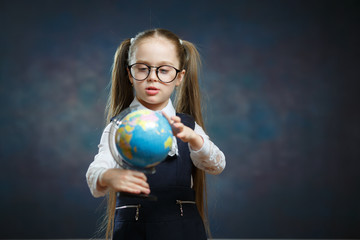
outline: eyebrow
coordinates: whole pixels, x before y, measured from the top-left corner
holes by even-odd
[[[160,63],[155,66],[159,66],[166,65],[174,66],[176,65],[171,62],[165,61],[160,61],[162,62],[158,62]],[[142,60],[139,60],[135,62],[138,63],[143,63],[149,65],[153,65],[151,64],[150,63],[150,62]]]

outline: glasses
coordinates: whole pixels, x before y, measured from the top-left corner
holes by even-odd
[[[174,81],[180,71],[181,70],[179,70],[172,66],[166,65],[158,66],[160,67],[151,66],[141,63],[136,63],[129,66],[130,73],[133,78],[138,81],[142,81],[146,79],[150,74],[151,70],[151,68],[155,68],[156,70],[156,75],[161,82],[168,83]]]

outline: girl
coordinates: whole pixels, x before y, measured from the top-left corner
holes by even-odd
[[[206,200],[205,172],[212,174],[218,174],[222,172],[225,166],[225,156],[209,138],[203,130],[203,121],[201,112],[198,79],[198,68],[200,61],[198,52],[192,43],[180,39],[170,31],[162,29],[155,29],[140,33],[134,38],[123,41],[115,53],[112,75],[111,93],[107,105],[108,121],[126,108],[134,109],[145,108],[155,111],[161,111],[168,120],[172,127],[174,135],[173,145],[166,160],[157,166],[155,174],[147,176],[140,172],[122,169],[117,165],[110,152],[108,143],[109,125],[104,130],[99,146],[99,151],[86,174],[88,185],[94,197],[99,197],[108,194],[108,199],[106,239],[187,239],[207,239],[205,229],[208,229],[205,210]],[[140,194],[150,194],[150,189],[153,194],[157,196],[157,201],[142,200],[138,198],[126,198],[115,195],[118,191]],[[176,110],[170,98],[176,86],[178,91],[175,97]]]

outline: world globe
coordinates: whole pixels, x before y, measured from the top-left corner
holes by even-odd
[[[122,120],[115,134],[115,141],[117,150],[126,163],[137,168],[150,168],[155,166],[165,159],[172,146],[173,136],[171,126],[165,117],[160,113],[145,109],[137,110],[126,115]]]

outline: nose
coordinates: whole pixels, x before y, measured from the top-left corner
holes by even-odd
[[[148,76],[147,80],[150,81],[159,81],[159,80],[156,73],[156,68],[151,67],[150,70],[149,76]]]

